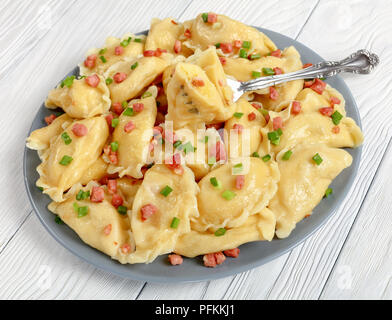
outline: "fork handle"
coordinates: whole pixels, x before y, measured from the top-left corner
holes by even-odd
[[[245,82],[241,82],[239,90],[244,92],[262,89],[279,84],[291,81],[303,79],[324,78],[331,77],[342,72],[346,72],[360,74],[369,74],[379,63],[379,56],[364,49],[357,51],[341,61],[324,61],[304,69],[289,73],[259,78]]]

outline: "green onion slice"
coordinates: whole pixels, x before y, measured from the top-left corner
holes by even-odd
[[[264,74],[270,76],[270,75],[274,75],[275,73],[273,69],[271,68],[264,68],[262,69]]]
[[[249,41],[243,41],[242,46],[244,48],[249,49],[251,46],[251,42]]]
[[[218,237],[218,236],[222,236],[226,233],[226,229],[224,228],[220,228],[216,230],[214,234]]]
[[[178,228],[180,221],[180,219],[176,217],[175,216],[172,220],[170,227],[174,229]]]
[[[257,153],[259,152],[253,152],[251,156],[254,157],[260,158],[259,157],[261,156]]]
[[[212,184],[215,188],[219,189],[221,188],[221,184],[217,178],[215,177],[211,177],[210,180],[211,186]]]
[[[241,48],[239,52],[239,57],[243,58],[247,58],[247,54],[246,50]]]
[[[65,144],[68,145],[72,142],[72,140],[68,134],[69,133],[65,132],[61,134],[61,137]]]
[[[202,13],[201,18],[202,16],[202,18],[205,23],[208,22],[208,13]]]
[[[318,165],[319,165],[321,164],[323,160],[319,154],[317,152],[312,158],[314,162]]]
[[[124,112],[123,111],[123,115],[128,116],[133,116],[134,114],[133,108],[128,108],[130,107],[126,108]]]
[[[263,155],[262,159],[264,162],[268,162],[271,158],[271,155],[268,154],[264,156]]]
[[[111,150],[114,152],[118,150],[119,145],[117,141],[115,141],[111,143]]]
[[[326,198],[333,193],[333,189],[331,188],[327,188],[325,192],[325,196]]]
[[[166,197],[174,190],[169,186],[167,184],[160,192],[160,194]]]
[[[119,118],[114,118],[113,120],[112,118],[111,126],[114,128],[116,128],[119,123]]]
[[[238,119],[240,119],[243,115],[245,113],[236,112],[232,115]]]
[[[332,121],[335,125],[338,125],[342,119],[343,117],[343,115],[337,111],[336,111],[331,115]]]
[[[127,213],[127,207],[121,205],[119,206],[118,206],[117,210],[119,214],[124,215],[128,214]]]
[[[285,161],[289,160],[292,154],[292,152],[293,151],[289,150],[287,152],[286,151],[282,157],[282,160],[286,160]]]
[[[261,77],[261,72],[257,71],[252,71],[252,76],[253,78],[257,78]]]
[[[70,156],[64,155],[60,161],[59,164],[64,165],[62,166],[66,166],[68,165],[72,162],[73,158]]]
[[[229,190],[225,190],[222,194],[222,197],[226,199],[227,200],[232,200],[236,195],[233,191]]]
[[[136,61],[135,63],[131,65],[131,69],[133,70],[137,68],[138,66],[138,62]]]

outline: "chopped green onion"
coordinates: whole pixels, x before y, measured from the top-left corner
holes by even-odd
[[[103,63],[106,63],[107,61],[107,59],[103,56],[98,57],[100,58]]]
[[[176,217],[175,216],[172,220],[170,227],[174,229],[178,228],[180,221],[180,219]]]
[[[44,188],[42,187],[37,187],[41,192],[44,191]]]
[[[119,206],[118,206],[117,210],[119,214],[124,215],[128,214],[127,213],[127,207],[121,205]]]
[[[251,42],[249,41],[243,41],[242,46],[244,48],[245,48],[249,49],[251,46]]]
[[[245,50],[241,48],[239,52],[239,57],[243,58],[247,58],[247,54],[246,50]]]
[[[142,96],[141,97],[141,98],[145,98],[153,96],[152,95],[152,93],[147,91],[145,92],[144,92]]]
[[[160,192],[160,194],[166,197],[174,190],[169,186],[167,184]]]
[[[133,108],[129,108],[129,106],[123,113],[123,115],[128,116],[133,116],[134,114]]]
[[[55,223],[60,224],[58,225],[64,224],[64,223],[61,218],[57,215],[56,215],[55,219]]]
[[[128,106],[128,102],[127,101],[123,101],[121,104],[124,109],[126,109]]]
[[[272,144],[277,146],[278,144],[279,146],[280,141],[280,137],[276,138],[278,139],[271,140],[271,142]]]
[[[76,201],[75,203],[74,201],[73,206],[74,211],[78,212],[78,209],[79,207]]]
[[[333,189],[331,188],[327,188],[327,190],[325,192],[325,198],[326,198],[333,193]]]
[[[60,161],[59,164],[64,165],[62,166],[66,166],[68,165],[72,162],[73,158],[70,156],[64,155]]]
[[[236,195],[233,191],[227,190],[222,193],[222,197],[226,199],[227,200],[232,200]]]
[[[209,157],[208,160],[208,164],[211,166],[216,163],[216,157]]]
[[[268,110],[262,109],[261,108],[257,110],[259,110],[259,112],[261,112],[263,116],[269,115],[269,114]]]
[[[243,168],[243,164],[241,163],[239,163],[233,166],[232,174],[233,173],[235,175],[241,172],[242,172]]]
[[[317,152],[312,158],[314,162],[318,165],[319,165],[321,164],[323,160],[319,154]]]
[[[111,125],[113,128],[117,127],[117,126],[119,123],[119,118],[116,118],[112,119]]]
[[[263,155],[262,159],[264,162],[268,162],[271,158],[272,157],[268,154],[264,156]]]
[[[289,160],[292,154],[292,152],[293,151],[289,150],[287,152],[286,151],[282,157],[282,160],[286,160],[285,161]]]
[[[86,216],[88,213],[88,207],[86,206],[82,206],[84,207],[78,207],[78,218],[80,218]]]
[[[218,237],[218,236],[222,236],[226,233],[226,229],[224,228],[220,228],[216,230],[214,234]]]
[[[212,177],[211,179],[210,177],[210,182],[215,188],[220,189],[222,188],[220,187],[222,187],[220,182],[218,181],[216,177]]]
[[[110,144],[111,146],[111,150],[114,152],[118,150],[119,145],[117,141],[115,141]]]
[[[134,42],[141,43],[142,41],[142,39],[140,38],[136,38],[135,37]]]
[[[99,52],[100,55],[102,55],[106,53],[107,49],[108,48],[102,48]]]
[[[254,157],[260,158],[259,157],[261,156],[257,153],[259,152],[253,152],[251,156]]]
[[[335,125],[338,125],[342,119],[343,117],[343,115],[337,111],[336,111],[331,115],[332,121]]]
[[[66,86],[69,88],[71,87],[75,78],[75,76],[73,75],[71,76],[70,76],[66,78],[62,81],[60,86],[61,86],[62,89],[65,85]]]
[[[187,142],[182,148],[185,154],[192,152],[195,152],[196,148],[192,146],[193,145],[189,142]]]
[[[240,119],[243,115],[243,113],[237,112],[232,115],[238,119]]]
[[[259,54],[253,54],[250,56],[250,60],[253,60],[261,58],[261,55]]]
[[[61,137],[65,144],[68,145],[72,142],[72,140],[68,134],[69,133],[65,132],[61,134]]]
[[[205,23],[208,22],[208,13],[202,13],[201,18],[202,16],[202,18]]]
[[[174,149],[175,148],[179,147],[182,143],[181,141],[176,141],[173,145]]]
[[[113,83],[113,79],[109,77],[109,79],[108,77],[105,81],[107,85],[111,85],[109,84]]]
[[[216,48],[220,48],[221,44],[222,43],[216,43],[215,46]]]
[[[84,200],[90,197],[90,191],[83,192],[85,191],[81,190],[80,190],[76,196],[76,200]]]
[[[87,78],[86,77],[84,74],[83,76],[79,76],[78,79],[78,80],[83,79]]]
[[[257,71],[252,71],[252,76],[253,78],[257,78],[261,77],[261,72]]]
[[[136,61],[135,63],[131,65],[131,69],[133,70],[137,68],[138,66],[138,62]]]
[[[283,132],[281,128],[278,128],[276,131],[279,136],[282,136]]]
[[[271,131],[270,133],[269,131],[267,135],[269,140],[272,141],[278,139],[279,139],[279,135],[277,131]]]
[[[206,136],[204,138],[204,143],[208,143],[209,138],[210,137]]]
[[[274,75],[275,73],[273,69],[271,68],[264,68],[262,69],[264,74],[267,75]]]

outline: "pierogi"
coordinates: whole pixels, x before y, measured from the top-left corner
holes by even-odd
[[[205,266],[214,267],[222,263],[226,257],[238,257],[240,244],[256,241],[278,241],[273,238],[285,238],[295,231],[295,225],[311,214],[316,206],[333,192],[331,186],[332,180],[353,162],[350,153],[340,148],[357,148],[364,140],[360,127],[346,114],[344,97],[335,89],[319,79],[298,80],[245,94],[235,103],[227,79],[243,81],[300,70],[304,67],[300,54],[294,47],[278,48],[263,32],[222,15],[206,12],[182,23],[171,18],[153,19],[147,37],[128,33],[120,38],[110,36],[102,47],[90,49],[80,67],[80,76],[69,76],[50,92],[45,105],[50,109],[61,108],[65,113],[57,117],[53,114],[45,118],[48,125],[32,132],[26,142],[27,147],[37,151],[41,161],[37,169],[39,176],[36,185],[53,200],[48,207],[56,216],[56,222],[62,222],[75,231],[82,241],[123,264],[152,263],[158,256],[167,254],[171,265],[182,264],[182,256],[190,258],[202,255]]]

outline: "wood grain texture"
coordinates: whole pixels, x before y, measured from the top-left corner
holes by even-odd
[[[391,299],[392,285],[390,269],[391,225],[387,222],[391,211],[390,192],[383,187],[390,182],[390,150],[385,154],[388,143],[391,139],[392,103],[392,41],[389,36],[392,30],[392,2],[385,0],[318,1],[290,0],[241,1],[237,0],[201,1],[191,0],[131,1],[125,0],[71,1],[61,0],[12,1],[8,0],[0,3],[0,20],[4,26],[0,33],[0,44],[4,51],[0,58],[0,99],[5,117],[0,118],[0,137],[3,148],[0,158],[0,183],[5,187],[0,194],[0,298],[5,299],[258,299],[352,298],[362,297]],[[148,29],[150,18],[171,16],[182,21],[206,11],[215,11],[247,23],[268,28],[298,39],[328,59],[335,59],[363,47],[379,53],[382,63],[373,75],[365,76],[344,76],[359,106],[366,138],[359,173],[352,189],[331,220],[306,242],[289,253],[259,268],[234,276],[214,281],[179,285],[162,285],[126,280],[94,268],[71,254],[51,238],[32,212],[23,186],[22,157],[26,134],[37,109],[53,86],[81,60],[89,47],[102,45],[107,36]],[[351,290],[340,290],[341,274],[347,264],[351,269],[352,281]],[[364,252],[357,243],[367,248]]]
[[[392,142],[390,144],[383,161],[373,182],[373,184],[359,212],[356,222],[352,229],[338,260],[334,267],[327,284],[321,296],[322,299],[349,299],[353,298],[362,299],[391,299],[392,295],[392,222],[391,218],[392,208],[392,189],[389,187],[392,183],[392,176],[390,173],[392,166]]]

